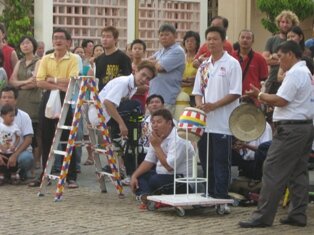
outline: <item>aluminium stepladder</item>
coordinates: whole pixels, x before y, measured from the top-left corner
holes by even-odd
[[[99,123],[97,129],[101,134],[102,140],[103,140],[101,145],[97,145],[97,138],[95,135],[95,130],[89,126],[89,132],[92,145],[93,143],[96,172],[99,180],[100,186],[102,192],[107,192],[104,175],[108,175],[114,184],[119,196],[123,198],[123,188],[121,184],[119,172],[116,165],[116,157],[113,152],[113,148],[109,133],[103,113],[102,105],[98,97],[98,90],[94,77],[88,76],[83,76],[76,78],[71,78],[65,97],[61,112],[59,121],[56,128],[55,134],[50,151],[46,166],[42,178],[40,189],[38,196],[43,196],[50,179],[58,180],[56,193],[55,194],[55,201],[59,201],[61,200],[73,150],[75,145],[78,128],[80,124],[80,120],[82,113],[85,119],[88,115],[82,111],[83,105],[94,104],[97,111]],[[52,168],[55,161],[55,155],[59,155],[64,156],[61,171],[59,176],[51,174]],[[65,151],[58,150],[62,133],[65,130],[70,131]],[[100,159],[100,155],[106,155],[112,173],[103,172]],[[71,105],[75,105],[75,109],[71,126],[64,125],[68,111]],[[73,92],[76,86],[80,87],[77,101],[72,101]],[[91,100],[87,95],[87,91],[90,91]]]

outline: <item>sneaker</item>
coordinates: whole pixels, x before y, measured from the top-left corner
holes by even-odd
[[[130,179],[131,181],[130,176],[128,176],[122,180],[121,181],[122,185],[127,186],[131,185],[130,184]]]

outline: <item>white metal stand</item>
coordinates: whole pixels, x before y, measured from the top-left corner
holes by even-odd
[[[197,165],[198,151],[197,144],[193,142],[193,146],[195,150],[196,156],[193,157],[193,161],[192,174],[189,174],[189,163],[188,148],[188,144],[186,144],[186,167],[187,177],[181,178],[176,178],[176,160],[174,166],[174,189],[173,187],[174,194],[170,195],[147,196],[148,203],[147,208],[152,211],[156,209],[155,203],[159,203],[174,207],[176,211],[179,216],[185,216],[185,211],[183,207],[211,206],[215,205],[217,214],[225,214],[224,205],[229,204],[233,204],[234,200],[230,199],[219,199],[213,198],[208,196],[208,183],[207,185],[209,171],[207,169],[206,173],[206,178],[200,177],[197,176]],[[176,187],[177,183],[186,183],[186,194],[176,194]],[[205,194],[198,192],[198,183],[205,183]],[[189,185],[194,184],[194,192],[190,194]],[[188,140],[188,128],[184,131],[186,131],[186,140]],[[207,157],[209,153],[208,147],[207,148]],[[207,163],[206,170],[208,167],[208,158]],[[209,140],[207,137],[207,146]]]

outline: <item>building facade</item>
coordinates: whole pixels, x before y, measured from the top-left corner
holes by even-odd
[[[34,0],[34,28],[35,38],[45,42],[47,46],[46,49],[51,49],[51,35],[54,27],[62,27],[67,29],[71,34],[73,38],[73,42],[72,47],[79,45],[83,39],[91,39],[99,43],[100,41],[100,32],[103,27],[110,25],[117,27],[120,33],[118,45],[123,50],[127,44],[136,38],[142,38],[147,44],[147,50],[149,55],[159,48],[158,37],[158,29],[160,25],[165,22],[171,23],[176,26],[178,33],[178,41],[181,41],[185,31],[192,30],[199,32],[201,36],[201,41],[205,40],[204,34],[209,22],[213,16],[220,15],[227,17],[229,21],[229,28],[227,33],[229,41],[236,42],[238,37],[238,32],[243,29],[251,29],[255,35],[255,41],[254,48],[259,51],[263,51],[267,39],[271,34],[264,29],[260,22],[263,15],[257,8],[256,0]],[[312,35],[312,25],[314,16],[304,21],[301,25],[307,38]]]

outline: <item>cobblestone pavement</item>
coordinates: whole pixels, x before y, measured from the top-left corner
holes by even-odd
[[[128,189],[125,189],[126,198],[119,199],[112,184],[109,181],[107,184],[109,192],[105,194],[100,192],[99,188],[93,173],[93,166],[82,166],[82,172],[79,176],[78,182],[80,185],[80,189],[65,189],[62,202],[54,202],[55,184],[48,186],[48,193],[43,197],[37,197],[38,188],[30,188],[24,185],[16,186],[7,185],[0,187],[1,196],[0,211],[0,234],[77,234],[173,234],[252,234],[256,235],[261,234],[314,234],[314,204],[309,204],[308,217],[309,215],[308,226],[304,228],[297,228],[290,226],[282,225],[278,222],[279,218],[286,214],[287,209],[279,208],[274,224],[271,228],[253,229],[242,229],[237,225],[239,220],[247,219],[255,207],[246,208],[242,207],[231,207],[232,211],[230,215],[217,215],[213,209],[202,209],[186,210],[186,217],[178,217],[172,208],[165,208],[152,212],[144,210],[140,210],[136,201]]]

